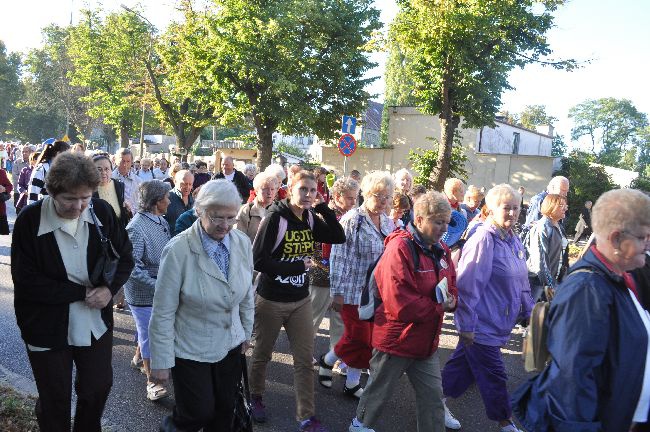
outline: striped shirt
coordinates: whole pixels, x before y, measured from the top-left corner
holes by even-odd
[[[37,201],[43,197],[48,195],[47,191],[45,187],[45,178],[47,173],[50,167],[50,163],[46,161],[38,165],[33,171],[30,179],[28,191],[29,191],[28,201],[27,204],[33,203]]]
[[[384,248],[384,238],[395,229],[395,225],[389,217],[382,213],[380,217],[381,232],[376,228],[364,206],[349,211],[341,218],[340,223],[344,230],[346,239],[346,243],[333,245],[330,257],[330,293],[332,297],[339,295],[343,296],[345,305],[359,305],[362,289],[365,284],[367,269],[382,255]]]

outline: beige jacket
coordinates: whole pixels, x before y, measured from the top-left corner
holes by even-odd
[[[151,358],[151,368],[156,369],[167,369],[175,366],[175,357],[214,364],[224,358],[229,350],[251,337],[254,313],[254,293],[252,286],[253,259],[251,242],[246,235],[236,230],[230,230],[229,248],[230,254],[228,278],[224,276],[219,268],[203,249],[200,236],[200,220],[197,220],[189,229],[172,238],[163,251],[157,279],[149,331]]]
[[[237,216],[235,228],[247,234],[251,242],[253,243],[262,219],[266,216],[266,209],[258,205],[254,200],[254,204],[248,203],[245,204],[241,207]]]

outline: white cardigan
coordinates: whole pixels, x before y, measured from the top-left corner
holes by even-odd
[[[187,230],[172,238],[163,251],[157,279],[149,331],[152,369],[169,369],[175,365],[175,357],[214,364],[224,358],[231,348],[251,338],[254,315],[254,292],[252,286],[253,259],[251,242],[246,234],[234,229],[229,232],[230,244],[229,276],[225,278],[219,268],[203,249],[200,237],[200,218]],[[242,340],[233,340],[233,334],[240,334]],[[231,326],[240,326],[235,332]]]

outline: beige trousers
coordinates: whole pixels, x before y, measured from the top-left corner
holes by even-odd
[[[273,349],[281,328],[285,328],[293,357],[294,369],[294,390],[296,401],[296,420],[301,421],[307,419],[314,415],[314,376],[312,363],[313,349],[312,312],[310,296],[300,301],[286,303],[267,300],[257,295],[256,300],[254,328],[256,340],[252,356],[250,376],[250,389],[252,394],[263,395],[265,388],[266,370],[268,363],[272,357]]]

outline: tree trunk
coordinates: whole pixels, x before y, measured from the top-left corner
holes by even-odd
[[[441,138],[438,148],[438,153],[436,166],[431,177],[431,182],[434,190],[442,191],[446,180],[449,175],[451,162],[454,133],[459,123],[459,118],[453,114],[453,101],[450,92],[451,78],[448,71],[443,79],[443,100],[442,109],[440,114]]]
[[[273,142],[272,139],[273,129],[266,127],[262,126],[257,128],[258,145],[257,166],[258,172],[262,172],[266,167],[272,163]]]
[[[120,146],[123,148],[128,148],[129,146],[128,124],[127,120],[125,119],[124,119],[120,121]]]

